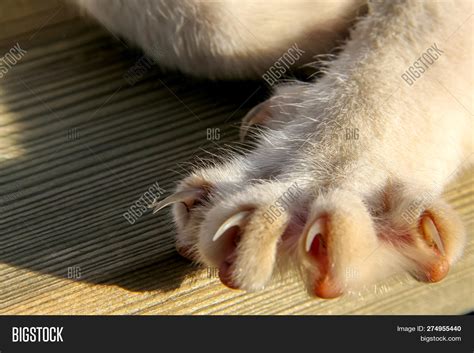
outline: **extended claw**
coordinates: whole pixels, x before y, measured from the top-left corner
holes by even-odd
[[[421,222],[421,226],[423,231],[424,239],[432,246],[436,247],[440,254],[444,256],[446,255],[443,243],[440,236],[438,231],[433,221],[430,216],[424,216]]]
[[[204,190],[200,188],[194,188],[175,193],[158,202],[156,199],[148,208],[154,208],[153,214],[155,214],[165,207],[166,207],[172,204],[180,202],[184,204],[189,211],[190,206],[191,207],[195,200],[203,196]]]
[[[320,218],[314,222],[308,231],[306,235],[305,249],[308,253],[311,249],[311,247],[315,238],[319,235],[320,236],[326,231],[326,227],[324,219]]]
[[[242,121],[240,129],[240,141],[244,141],[250,127],[258,124],[263,125],[271,116],[269,108],[268,100],[259,104],[250,110],[245,116]]]
[[[214,235],[212,239],[214,241],[218,240],[227,230],[235,226],[237,226],[242,227],[246,222],[247,218],[250,213],[250,211],[241,211],[228,218],[219,228]]]

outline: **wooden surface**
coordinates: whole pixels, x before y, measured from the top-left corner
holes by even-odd
[[[431,285],[420,284],[408,278],[393,278],[361,294],[328,301],[309,298],[297,279],[288,278],[273,284],[265,291],[251,294],[230,290],[221,285],[214,272],[194,267],[175,253],[173,243],[173,228],[168,211],[154,217],[148,211],[131,226],[122,215],[151,186],[156,182],[169,193],[175,181],[190,168],[188,162],[236,139],[238,121],[248,109],[267,94],[259,82],[209,83],[172,73],[164,74],[154,66],[135,84],[129,85],[123,76],[141,57],[140,53],[92,22],[79,18],[76,13],[59,1],[3,0],[0,4],[0,56],[17,43],[28,52],[0,81],[0,314],[370,314],[464,313],[474,309],[473,286],[474,244],[472,235],[474,218],[472,169],[467,171],[446,191],[446,197],[460,213],[468,228],[469,239],[465,255],[443,282]],[[207,141],[207,128],[220,128],[222,137],[217,141]],[[80,278],[68,279],[69,268],[80,269]]]

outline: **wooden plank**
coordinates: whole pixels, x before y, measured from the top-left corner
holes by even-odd
[[[2,25],[0,33],[0,47],[13,40],[39,40],[36,35],[48,33],[47,29],[76,17],[76,18],[81,16],[76,7],[71,5],[69,1],[57,0],[2,0],[0,7],[2,11],[0,14],[0,20]],[[55,36],[61,36],[61,32],[56,31]]]
[[[472,169],[467,171],[446,191],[446,197],[461,214],[468,228],[469,240],[465,255],[445,281],[426,286],[407,278],[394,278],[364,292],[329,301],[308,298],[297,278],[286,278],[273,284],[263,292],[249,294],[229,290],[222,286],[213,272],[196,268],[176,254],[173,247],[173,228],[168,212],[155,217],[147,213],[131,226],[121,215],[155,182],[168,191],[189,167],[187,162],[205,154],[202,149],[215,149],[237,139],[238,119],[266,93],[257,82],[216,83],[192,80],[188,77],[172,73],[163,74],[155,66],[135,84],[129,85],[123,76],[142,54],[131,51],[106,31],[80,19],[73,13],[44,25],[45,12],[51,13],[59,6],[56,1],[8,1],[0,3],[0,22],[9,26],[0,39],[0,52],[4,53],[18,41],[27,49],[27,54],[0,81],[0,313],[17,314],[283,314],[462,313],[474,309],[473,286],[474,241],[472,236],[474,218]],[[206,128],[221,128],[222,138],[214,143],[206,139]],[[71,266],[81,268],[81,279],[68,279],[68,270]]]

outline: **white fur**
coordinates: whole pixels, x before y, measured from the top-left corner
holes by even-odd
[[[214,78],[257,77],[262,74],[290,47],[296,42],[306,53],[305,59],[310,60],[315,54],[330,50],[335,40],[341,38],[363,3],[363,0],[342,0],[334,2],[315,0],[311,1],[305,0],[238,1],[234,0],[209,1],[191,0],[73,0],[112,31],[117,33],[137,44],[148,54],[157,60],[163,67],[181,70],[189,74]]]
[[[210,184],[208,197],[204,204],[192,209],[189,215],[175,205],[174,212],[178,230],[178,243],[190,246],[196,260],[219,267],[221,244],[210,241],[215,232],[227,218],[245,208],[254,210],[250,222],[240,227],[241,241],[235,251],[236,270],[233,278],[239,287],[251,290],[261,288],[269,279],[276,262],[293,263],[302,268],[310,288],[320,274],[318,266],[298,245],[317,212],[326,212],[331,220],[328,232],[333,237],[330,257],[332,276],[346,292],[397,272],[406,271],[414,274],[428,270],[440,259],[424,242],[418,226],[422,213],[409,224],[403,224],[402,213],[422,191],[432,196],[434,206],[426,205],[448,250],[447,261],[452,265],[462,252],[465,231],[454,212],[438,199],[445,185],[463,168],[472,163],[473,42],[472,5],[472,1],[404,1],[369,2],[366,16],[359,18],[340,54],[332,61],[326,63],[325,75],[311,83],[294,82],[276,88],[274,97],[265,104],[271,116],[264,131],[256,133],[258,141],[255,149],[242,156],[232,156],[222,164],[198,170],[180,184],[178,190]],[[79,0],[80,4],[111,29],[134,41],[166,67],[179,69],[188,73],[212,77],[246,77],[262,73],[295,42],[312,55],[328,51],[363,7],[358,1],[325,2],[311,1],[269,1],[176,2],[163,0],[134,2]],[[298,182],[305,194],[274,224],[265,226],[262,212],[294,181]],[[400,76],[434,42],[445,52],[412,87],[407,85]],[[360,269],[360,276],[348,279],[343,272],[353,265]],[[298,231],[285,243],[279,238],[291,226]],[[346,129],[360,133],[357,140],[346,139]],[[413,242],[396,244],[406,235]]]

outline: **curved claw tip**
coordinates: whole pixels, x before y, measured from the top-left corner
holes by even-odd
[[[249,128],[254,125],[259,124],[264,124],[266,120],[271,116],[268,110],[268,101],[265,101],[252,108],[244,117],[241,124],[239,136],[241,141],[243,142],[247,135]]]
[[[325,223],[323,219],[319,217],[312,225],[308,231],[306,235],[305,247],[305,251],[308,252],[310,251],[313,241],[316,237],[317,236],[322,234],[325,230]]]
[[[241,211],[228,218],[219,228],[214,235],[212,239],[212,241],[216,241],[229,229],[235,226],[242,226],[245,222],[247,217],[250,213],[250,211]]]
[[[431,218],[432,217],[427,216],[425,217],[424,217],[422,221],[422,225],[423,231],[426,237],[431,241],[432,241],[442,255],[445,256],[446,254],[444,246],[442,240],[436,227],[436,226]]]
[[[153,213],[154,215],[162,209],[172,204],[180,202],[184,203],[186,206],[194,200],[202,195],[204,191],[199,188],[194,188],[175,193],[158,202],[155,200],[148,208],[154,208]]]

